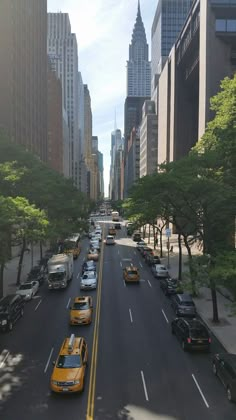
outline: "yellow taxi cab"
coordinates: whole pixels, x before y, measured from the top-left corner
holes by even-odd
[[[87,255],[87,260],[89,260],[98,261],[99,255],[97,249],[90,249]]]
[[[112,226],[109,226],[108,231],[108,235],[110,235],[115,236],[116,234],[116,230],[114,225],[110,225]]]
[[[80,297],[75,297],[70,308],[70,324],[73,325],[79,325],[90,324],[92,321],[93,305],[91,296],[84,296]]]
[[[80,337],[76,337],[73,333],[70,338],[66,338],[63,343],[61,348],[57,359],[54,363],[54,368],[51,377],[50,386],[52,391],[58,393],[68,393],[81,392],[84,390],[86,369],[88,361],[88,352],[87,345],[84,338]]]
[[[64,249],[63,253],[67,254],[71,253],[73,255],[73,259],[77,259],[79,257],[81,250],[82,249],[78,247],[76,248],[72,248]]]
[[[126,282],[138,282],[140,281],[140,277],[138,268],[132,265],[130,266],[128,266],[123,269],[123,278],[125,281]]]

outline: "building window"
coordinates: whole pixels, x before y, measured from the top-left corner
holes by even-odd
[[[225,32],[226,30],[226,20],[221,19],[217,19],[215,23],[215,28],[217,32]]]

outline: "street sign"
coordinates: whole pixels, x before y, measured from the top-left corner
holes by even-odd
[[[166,228],[165,233],[167,238],[171,237],[171,229],[170,228]]]

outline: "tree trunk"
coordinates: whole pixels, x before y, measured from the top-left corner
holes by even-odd
[[[26,241],[24,236],[23,240],[20,256],[18,268],[17,278],[16,285],[20,285],[20,281],[22,268],[23,259],[26,246]]]
[[[43,256],[43,252],[42,241],[40,241],[40,260],[42,260]]]
[[[5,263],[3,262],[1,262],[0,267],[0,298],[3,297],[3,285],[4,275],[3,277],[4,273]]]
[[[163,251],[162,236],[162,230],[160,230],[160,258],[163,258]]]
[[[149,225],[148,238],[148,244],[150,244],[150,223]]]
[[[187,239],[187,235],[183,235],[185,246],[187,250],[189,262],[189,267],[191,283],[192,291],[192,295],[196,297],[197,295],[196,285],[195,276],[195,271],[193,270],[192,261],[191,247],[190,247]]]
[[[178,234],[178,242],[179,254],[179,258],[178,275],[178,280],[181,280],[182,278],[182,249],[181,238],[181,234]]]
[[[219,323],[218,311],[217,298],[216,289],[214,280],[211,280],[210,282],[211,294],[212,298],[213,318],[213,322],[215,323]]]
[[[154,224],[152,225],[153,229],[153,233],[154,247],[154,251],[156,248],[156,236],[155,225]]]
[[[143,239],[145,239],[146,235],[146,225],[144,225],[143,228]]]

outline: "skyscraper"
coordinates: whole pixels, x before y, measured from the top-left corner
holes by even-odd
[[[24,145],[27,149],[36,154],[45,162],[47,162],[47,43],[46,37],[47,29],[47,1],[29,0],[19,1],[21,0],[0,0],[0,125],[7,133],[12,141],[18,144]]]
[[[152,26],[151,35],[152,41],[151,50],[152,62],[151,60],[152,78],[152,93],[157,83],[157,77],[161,72],[171,49],[174,44],[187,16],[193,0],[159,0],[156,11]]]
[[[138,129],[141,123],[142,109],[143,104],[146,99],[150,99],[151,91],[151,65],[148,59],[149,52],[144,25],[142,20],[140,8],[140,3],[138,0],[138,7],[136,19],[132,35],[131,43],[129,46],[129,59],[127,62],[127,96],[125,101],[124,118],[124,135],[125,139],[124,150],[123,170],[124,178],[124,189],[121,193],[122,196],[127,197],[128,187],[128,162],[127,158],[128,148],[128,143],[132,129]]]
[[[79,133],[79,123],[78,119],[79,113],[79,84],[78,61],[78,56],[76,35],[71,32],[71,27],[69,17],[67,13],[48,13],[48,37],[47,41],[48,47],[48,54],[56,72],[62,83],[62,100],[63,106],[68,115],[69,134],[70,144],[69,167],[70,176],[73,180],[75,185],[79,188],[79,166],[80,162]]]
[[[138,0],[138,8],[136,20],[133,31],[131,43],[129,46],[129,59],[127,62],[127,96],[150,96],[151,80],[151,67],[148,55],[148,47],[145,30],[141,15],[140,8],[140,4]]]

